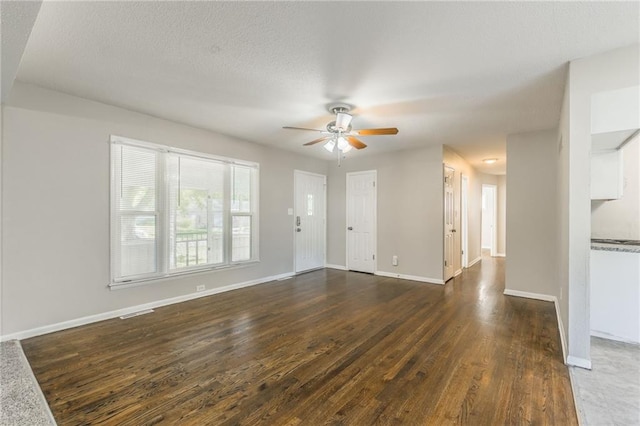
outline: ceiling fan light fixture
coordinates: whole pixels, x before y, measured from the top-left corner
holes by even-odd
[[[335,141],[332,139],[331,138],[324,146],[324,148],[329,152],[334,152],[334,149],[336,145]]]
[[[351,115],[345,112],[339,112],[336,114],[336,118],[335,125],[338,130],[343,132],[348,131],[350,123],[351,123],[352,117]]]
[[[349,152],[352,148],[352,147],[344,137],[340,136],[337,140],[337,146],[339,150],[343,153],[345,153]]]

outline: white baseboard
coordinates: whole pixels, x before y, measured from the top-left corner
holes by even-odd
[[[617,341],[625,343],[633,344],[637,345],[640,344],[640,342],[638,341],[631,340],[626,338],[614,335],[604,332],[597,331],[592,329],[590,332],[590,335],[596,337]]]
[[[477,263],[481,261],[482,257],[480,256],[477,257],[477,258],[472,261],[468,264],[468,267],[471,267]]]
[[[502,258],[506,257],[506,254],[505,253],[497,253],[492,257],[504,257]]]
[[[339,270],[343,270],[345,271],[347,270],[346,266],[339,265],[333,264],[325,264],[325,268],[335,269]]]
[[[576,357],[569,355],[567,358],[567,364],[569,365],[578,367],[591,370],[592,366],[591,365],[591,361],[587,359]]]
[[[515,290],[505,289],[503,294],[509,296],[521,297],[526,298],[539,300],[546,301],[554,302],[556,298],[554,296],[543,294],[534,293]]]
[[[567,362],[567,347],[563,323],[560,313],[558,300],[554,295],[554,305],[556,313],[559,332],[560,336],[563,359],[565,365]]]
[[[517,290],[505,289],[503,294],[509,296],[521,297],[526,298],[545,301],[549,301],[554,303],[554,308],[556,313],[557,321],[560,337],[563,360],[566,365],[568,362],[566,353],[567,351],[566,340],[564,332],[564,328],[558,305],[558,300],[556,296],[543,294],[519,291]]]
[[[455,277],[456,277],[462,274],[462,269],[457,269],[459,270],[455,271],[454,276]]]
[[[197,292],[129,307],[75,319],[44,326],[0,336],[0,341],[15,340],[20,340],[53,332],[59,331],[130,314],[140,311],[174,304],[211,295],[224,292],[274,281],[283,278],[293,276],[294,272],[289,272],[282,274],[276,275],[210,289],[205,291]]]
[[[373,274],[380,276],[403,279],[408,280],[421,282],[433,284],[444,285],[444,281],[442,279],[438,279],[418,276],[409,275],[393,273],[382,271],[377,271]]]

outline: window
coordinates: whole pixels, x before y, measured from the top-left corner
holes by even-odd
[[[185,273],[228,266],[258,260],[257,218],[258,164],[207,155],[113,136],[111,163],[112,185],[111,191],[112,203],[112,286]]]

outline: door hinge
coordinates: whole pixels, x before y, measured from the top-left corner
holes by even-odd
[[[447,266],[447,262],[445,259],[445,263],[444,261],[445,266]]]
[[[374,261],[375,259],[375,253],[372,258]]]
[[[373,187],[377,186],[376,185],[376,183],[374,180],[373,182]]]

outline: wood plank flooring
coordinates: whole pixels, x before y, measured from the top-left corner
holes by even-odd
[[[530,424],[577,425],[567,368],[563,364],[553,303],[504,296],[503,259],[486,259],[443,286],[334,270],[318,270],[286,281],[269,283],[160,308],[154,313],[125,320],[115,319],[22,341],[24,349],[59,425],[144,425],[167,424],[196,425],[324,425],[424,425],[431,424],[512,425]]]

